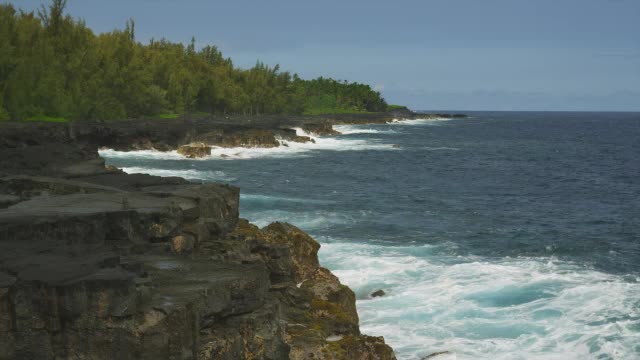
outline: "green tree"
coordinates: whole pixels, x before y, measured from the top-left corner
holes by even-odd
[[[374,91],[367,85],[320,77],[312,80],[303,80],[297,75],[281,70],[279,64],[272,67],[259,61],[251,69],[239,69],[214,46],[208,45],[198,50],[194,38],[186,45],[161,39],[142,44],[136,41],[136,25],[133,19],[126,21],[124,29],[96,35],[81,21],[65,15],[66,0],[52,0],[48,6],[44,6],[36,12],[17,11],[11,4],[0,4],[0,119],[26,119],[34,117],[61,117],[72,120],[140,118],[165,113],[190,114],[198,112],[225,114],[284,114],[386,111],[387,105],[380,93]]]

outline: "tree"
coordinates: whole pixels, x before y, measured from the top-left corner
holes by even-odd
[[[46,29],[50,31],[53,34],[58,34],[63,18],[64,10],[66,6],[67,0],[52,0],[52,2],[48,9],[42,4],[41,9],[38,10],[38,14],[42,21]]]
[[[259,61],[251,69],[239,69],[213,45],[207,45],[197,51],[195,37],[187,44],[152,39],[147,45],[136,41],[136,27],[133,18],[126,21],[124,29],[96,35],[83,22],[64,15],[67,0],[52,0],[48,7],[43,6],[36,12],[16,11],[12,5],[0,5],[0,119],[27,119],[33,117],[62,117],[70,120],[138,118],[166,113],[189,114],[200,112],[225,114],[240,113],[252,115],[384,111],[387,105],[380,93],[374,91],[367,85],[321,77],[311,80],[303,80],[297,75],[282,70],[278,64],[272,67]]]

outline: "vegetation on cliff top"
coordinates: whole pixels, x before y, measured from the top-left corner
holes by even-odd
[[[194,38],[190,44],[174,43],[162,39],[143,44],[135,40],[135,24],[133,20],[127,22],[125,29],[96,35],[84,22],[64,14],[66,0],[52,0],[51,4],[34,13],[17,10],[12,4],[0,4],[0,119],[39,119],[45,121],[49,119],[95,119],[106,120],[157,116],[173,118],[183,114],[205,113],[210,114],[306,114],[378,112],[387,110],[387,104],[380,94],[367,85],[324,78],[305,80],[280,69],[279,65],[269,66],[259,62],[251,69],[239,69],[214,46],[205,46],[197,51]]]

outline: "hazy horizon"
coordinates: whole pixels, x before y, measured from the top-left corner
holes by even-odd
[[[203,0],[194,0],[187,3],[113,0],[107,3],[95,0],[68,0],[67,13],[76,18],[83,18],[95,32],[104,32],[123,27],[128,18],[136,19],[137,40],[147,43],[151,38],[188,42],[194,35],[198,45],[215,44],[240,67],[250,67],[258,60],[279,65],[285,70],[298,73],[303,78],[325,76],[367,83],[381,91],[389,103],[403,104],[415,109],[450,109],[484,111],[640,111],[640,42],[637,38],[637,20],[640,16],[640,2],[633,0],[565,0],[561,4],[556,1],[491,0],[480,3],[474,0],[377,2],[353,1],[346,4],[333,0],[321,3],[303,3],[289,0],[267,3],[244,1],[213,3]],[[8,1],[25,10],[34,10],[44,1],[38,0]]]

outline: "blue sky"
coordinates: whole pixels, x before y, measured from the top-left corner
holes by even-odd
[[[441,110],[573,110],[596,111],[640,111],[640,0],[405,0],[387,1],[365,0],[273,0],[269,1],[223,0],[68,0],[68,12],[85,20],[92,29],[99,32],[122,28],[129,17],[135,18],[138,39],[146,43],[151,37],[187,42],[195,35],[198,45],[216,44],[241,67],[250,67],[258,59],[297,73],[306,78],[322,75],[367,83],[380,89],[389,102],[409,105],[412,109]],[[26,10],[38,8],[42,0],[17,0],[13,4]]]

